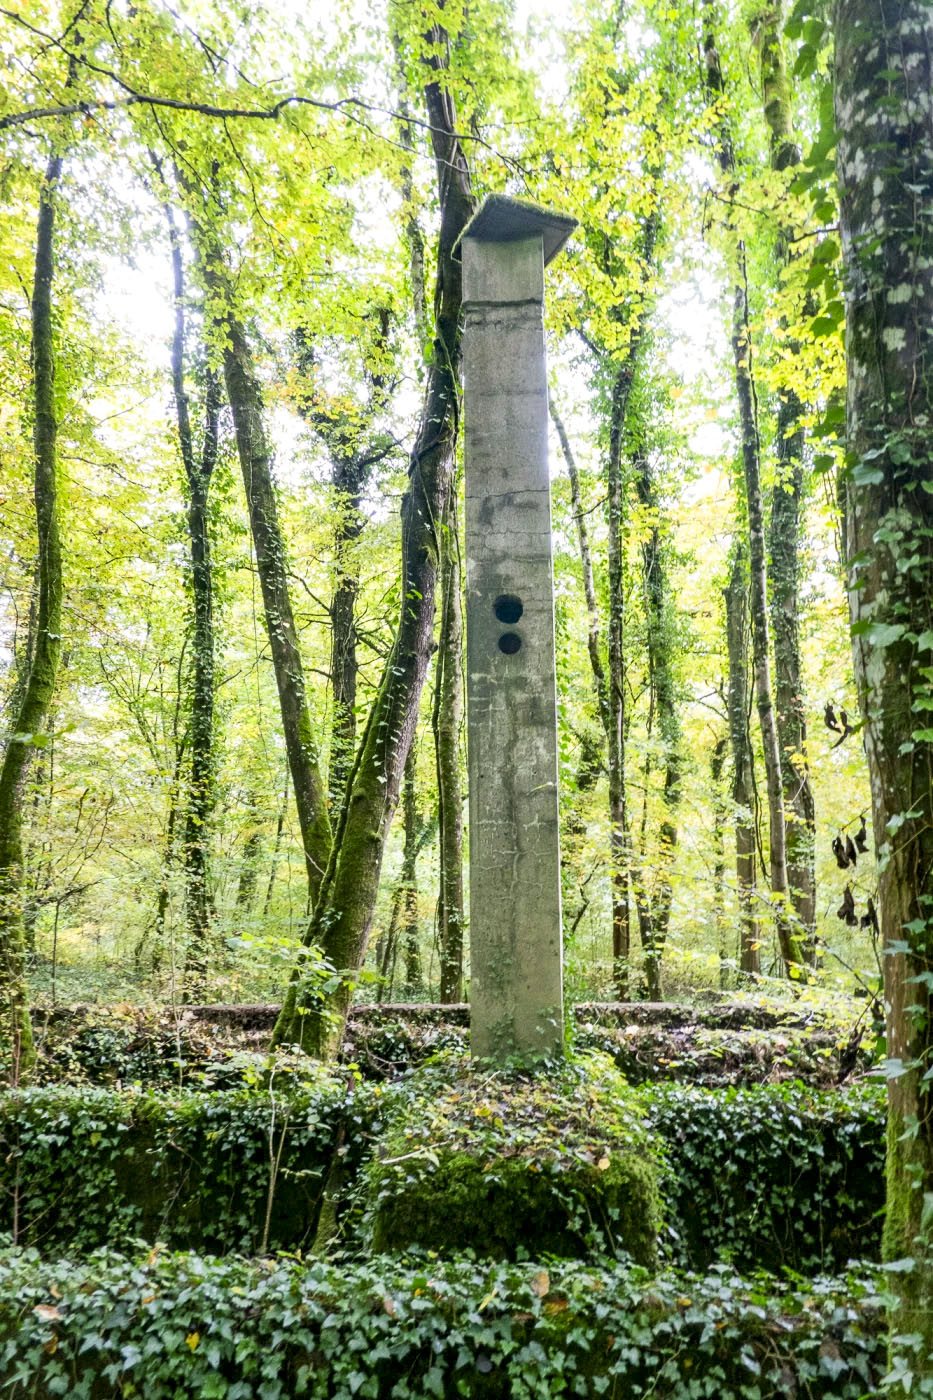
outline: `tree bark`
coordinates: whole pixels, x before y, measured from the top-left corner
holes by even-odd
[[[49,156],[40,195],[31,315],[32,330],[34,490],[38,543],[38,598],[35,642],[26,687],[0,769],[0,1030],[0,1051],[10,1056],[12,1080],[24,1083],[33,1071],[35,1057],[26,981],[23,912],[24,881],[22,831],[23,787],[32,737],[40,732],[51,703],[62,647],[62,562],[58,515],[56,443],[54,336],[51,293],[54,270],[55,189],[62,173],[63,157],[54,152]]]
[[[933,452],[930,434],[933,410],[930,326],[933,286],[929,215],[933,175],[933,9],[923,0],[835,0],[835,112],[838,134],[837,163],[846,287],[847,420],[846,549],[854,659],[870,778],[879,870],[879,911],[883,943],[889,1065],[887,1199],[883,1244],[886,1260],[912,1259],[913,1268],[889,1275],[901,1303],[892,1315],[892,1332],[917,1336],[917,1349],[909,1359],[914,1381],[933,1376],[933,1099],[930,1092],[933,1049],[933,690],[930,665],[933,646]]]
[[[437,920],[440,969],[440,1002],[447,1004],[462,1001],[463,975],[463,943],[465,919],[463,881],[463,800],[460,769],[460,735],[463,707],[463,676],[462,665],[463,633],[460,552],[455,486],[451,491],[446,519],[441,537],[441,610],[432,720],[435,750],[438,798],[439,882]]]
[[[817,961],[816,943],[815,806],[808,770],[806,709],[798,619],[799,567],[802,504],[804,431],[801,425],[803,406],[793,388],[779,387],[775,431],[777,478],[772,497],[768,534],[769,560],[770,614],[774,637],[776,717],[784,798],[787,874],[792,904],[802,933],[805,956],[811,965]],[[780,173],[800,164],[800,151],[792,135],[791,96],[781,38],[783,15],[780,1],[761,15],[760,62],[764,112],[771,136],[771,166]],[[775,262],[779,270],[790,265],[790,229],[780,228],[775,246]],[[792,342],[785,349],[790,358],[798,351]]]
[[[214,237],[195,220],[195,243],[204,281],[210,296],[209,310],[223,346],[223,365],[227,396],[231,406],[261,589],[273,667],[278,691],[285,743],[305,858],[310,904],[315,903],[331,851],[331,831],[326,790],[308,706],[305,679],[289,589],[285,547],[278,519],[276,493],[272,475],[272,455],[265,432],[262,396],[244,326],[237,314],[228,275]]]
[[[733,765],[732,790],[735,830],[737,891],[740,915],[740,938],[739,963],[741,972],[753,975],[760,974],[761,927],[757,907],[757,885],[753,754],[748,727],[747,584],[744,540],[735,537],[729,583],[725,591],[727,648],[729,665],[728,699],[727,704]]]
[[[794,925],[789,902],[781,757],[773,699],[770,662],[770,632],[767,599],[766,553],[756,396],[752,365],[752,347],[749,319],[746,254],[743,240],[737,239],[731,339],[739,417],[748,527],[753,669],[756,699],[761,733],[769,811],[769,875],[781,956],[788,975],[798,975],[804,955]],[[722,102],[724,87],[719,55],[711,25],[711,2],[704,0],[707,24],[704,36],[704,58],[708,90],[715,101]],[[721,113],[718,122],[718,159],[723,174],[734,182],[735,158],[729,124]]]
[[[469,171],[457,134],[453,100],[440,81],[432,81],[424,90],[437,171],[441,217],[435,300],[434,356],[427,375],[421,424],[411,455],[409,486],[402,505],[402,603],[397,633],[359,749],[336,835],[330,864],[306,934],[305,943],[319,946],[341,976],[338,988],[323,1004],[297,968],[273,1034],[273,1043],[298,1043],[316,1055],[331,1056],[339,1045],[356,977],[366,952],[386,840],[397,803],[401,779],[416,724],[419,701],[433,645],[433,611],[441,546],[440,531],[453,481],[458,423],[462,292],[460,262],[453,257],[454,246],[474,210]],[[443,33],[438,27],[431,36],[433,54],[442,53]],[[428,60],[436,71],[441,61],[435,56]]]

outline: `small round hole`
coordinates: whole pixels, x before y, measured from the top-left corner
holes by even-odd
[[[522,644],[521,636],[513,632],[503,633],[498,640],[498,644],[500,651],[507,655],[513,655],[518,652]]]
[[[502,623],[511,626],[517,623],[523,615],[523,604],[520,598],[514,595],[505,594],[496,598],[494,605],[494,613],[497,620]]]

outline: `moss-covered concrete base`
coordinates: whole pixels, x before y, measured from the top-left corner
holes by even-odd
[[[384,1135],[367,1173],[366,1229],[372,1249],[396,1252],[416,1245],[447,1254],[467,1248],[491,1257],[509,1259],[550,1254],[581,1257],[624,1251],[649,1268],[655,1264],[660,1211],[658,1142],[645,1126],[635,1096],[606,1056],[590,1054],[558,1071],[533,1075],[478,1072],[467,1058],[449,1057],[424,1067],[394,1093],[386,1113]]]

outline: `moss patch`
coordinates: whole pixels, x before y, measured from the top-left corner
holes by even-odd
[[[550,1073],[536,1075],[477,1071],[466,1058],[444,1057],[422,1068],[394,1093],[386,1114],[384,1135],[366,1172],[366,1232],[374,1250],[391,1252],[417,1245],[446,1254],[467,1248],[501,1260],[546,1254],[582,1257],[625,1251],[648,1268],[655,1264],[660,1214],[659,1170],[661,1155],[658,1139],[646,1128],[639,1103],[607,1057],[591,1054]]]

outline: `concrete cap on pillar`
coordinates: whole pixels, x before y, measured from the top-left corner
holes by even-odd
[[[491,193],[464,229],[457,244],[467,238],[488,242],[516,242],[540,234],[542,238],[544,265],[547,266],[562,249],[578,223],[574,217],[562,214],[531,202]]]

